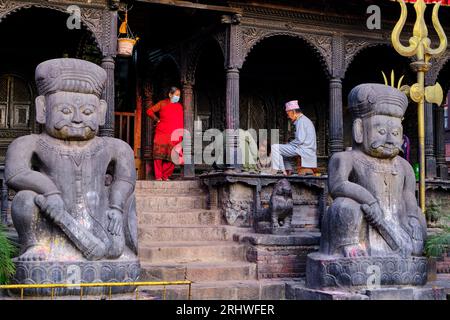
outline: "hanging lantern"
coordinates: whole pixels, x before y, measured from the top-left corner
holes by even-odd
[[[139,39],[138,37],[134,37],[134,36],[128,24],[128,14],[126,10],[125,12],[125,16],[124,20],[121,24],[119,30],[118,43],[117,52],[117,56],[128,57],[132,56],[134,46]]]

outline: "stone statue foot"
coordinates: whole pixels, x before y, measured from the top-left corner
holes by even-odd
[[[43,261],[47,259],[48,253],[48,248],[41,245],[34,245],[30,247],[21,255],[18,258],[19,261]]]
[[[356,245],[350,245],[344,246],[343,251],[345,257],[360,257],[367,256],[367,252],[358,244],[354,244]]]

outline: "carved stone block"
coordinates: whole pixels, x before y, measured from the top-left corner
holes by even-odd
[[[37,261],[23,261],[15,260],[16,269],[16,273],[11,282],[13,284],[35,284],[58,283],[76,284],[81,283],[120,282],[134,282],[138,281],[140,273],[140,266],[138,258],[130,259],[106,260],[90,262],[80,260],[76,261],[47,261],[43,262]],[[74,286],[65,288],[55,288],[53,293],[57,296],[66,295],[80,295],[81,287]],[[109,287],[83,287],[83,295],[90,295],[109,294]],[[51,295],[51,288],[43,289],[28,289],[24,290],[24,295],[40,296]],[[112,294],[131,292],[135,290],[136,286],[115,286],[110,288]],[[20,294],[20,290],[13,290],[9,293],[16,294]]]
[[[313,288],[336,287],[349,287],[368,286],[378,279],[381,286],[386,285],[424,285],[427,280],[427,259],[424,257],[410,257],[404,258],[397,256],[371,257],[346,258],[327,255],[316,252],[308,255],[307,266],[307,287]]]

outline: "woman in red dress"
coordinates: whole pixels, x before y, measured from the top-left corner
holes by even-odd
[[[168,180],[174,171],[175,165],[173,161],[173,154],[177,154],[178,158],[182,164],[182,151],[179,147],[182,140],[182,131],[184,127],[183,107],[179,102],[181,91],[176,87],[171,87],[168,93],[168,98],[160,101],[147,109],[146,113],[157,123],[155,133],[153,148],[154,169],[156,180]],[[158,113],[159,117],[154,114]]]

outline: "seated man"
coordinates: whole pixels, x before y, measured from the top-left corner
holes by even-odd
[[[296,128],[295,133],[295,139],[286,144],[275,144],[271,146],[272,168],[273,173],[277,173],[281,170],[284,175],[290,175],[293,169],[292,164],[293,158],[300,156],[301,158],[302,168],[299,174],[312,174],[314,173],[313,169],[317,167],[316,144],[316,134],[314,126],[311,120],[302,113],[297,100],[288,102],[285,106],[288,118],[294,123]]]

